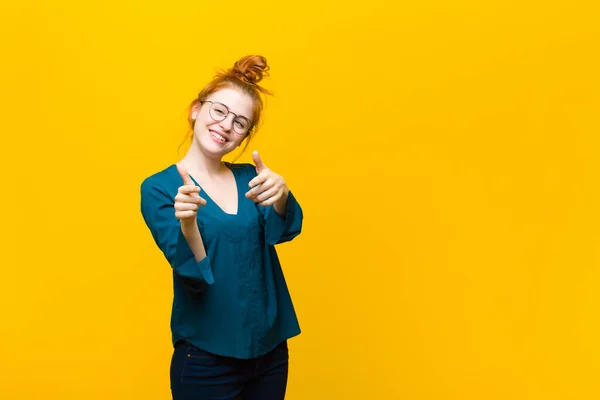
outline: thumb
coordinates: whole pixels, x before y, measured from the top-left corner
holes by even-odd
[[[185,185],[194,185],[193,181],[191,179],[187,170],[183,164],[177,164],[177,169]]]
[[[253,151],[252,156],[254,162],[256,166],[257,172],[259,173],[266,168],[259,155],[258,151],[254,150],[256,151]]]

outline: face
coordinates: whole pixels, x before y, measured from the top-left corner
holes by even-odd
[[[253,101],[248,95],[239,90],[231,88],[226,88],[210,95],[205,102],[192,110],[191,118],[195,120],[194,131],[195,140],[205,154],[219,158],[232,151],[242,143],[247,134],[239,134],[246,124],[252,121]],[[220,119],[226,117],[220,122],[213,117]]]

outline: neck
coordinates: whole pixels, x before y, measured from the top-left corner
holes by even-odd
[[[194,139],[190,148],[186,154],[181,160],[188,169],[188,170],[192,176],[201,174],[210,177],[215,177],[220,175],[223,171],[224,166],[220,158],[212,157],[208,156],[204,153],[201,150]]]

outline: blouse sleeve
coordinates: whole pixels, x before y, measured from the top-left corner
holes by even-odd
[[[303,218],[303,212],[293,193],[289,191],[285,210],[285,214],[281,216],[277,213],[272,205],[267,207],[262,206],[258,204],[256,206],[263,209],[265,220],[265,233],[267,243],[273,245],[285,242],[290,241],[301,233]]]
[[[272,205],[266,207],[256,203],[255,205],[260,213],[263,217],[265,222],[265,239],[268,244],[273,245],[290,241],[301,233],[303,220],[303,211],[293,193],[289,191],[284,215],[282,217],[277,213]],[[247,170],[249,174],[249,180],[253,179],[257,175],[255,167],[251,164],[247,164]]]
[[[176,275],[189,290],[199,292],[203,291],[207,285],[215,283],[208,255],[198,263],[180,228],[180,221],[175,217],[174,200],[165,189],[150,180],[146,179],[141,186],[141,212],[145,222],[150,231],[155,242],[173,269]]]

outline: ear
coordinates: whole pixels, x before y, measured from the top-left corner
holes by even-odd
[[[192,120],[196,120],[197,118],[197,116],[200,110],[201,105],[199,104],[197,104],[193,106],[190,113],[190,116]]]

